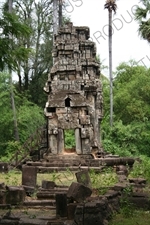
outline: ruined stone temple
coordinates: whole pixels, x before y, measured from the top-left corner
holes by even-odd
[[[96,59],[96,48],[95,43],[89,40],[90,35],[88,27],[75,27],[71,22],[59,29],[58,34],[54,38],[53,55],[54,63],[49,75],[44,89],[48,95],[48,100],[45,107],[45,114],[48,120],[48,142],[49,152],[53,154],[63,154],[65,146],[65,138],[64,134],[66,130],[70,129],[74,130],[76,147],[75,145],[75,150],[77,154],[89,154],[93,151],[99,150],[101,145],[100,140],[100,123],[102,119],[102,105],[103,101],[102,96],[102,88],[100,80],[100,69],[99,64]]]

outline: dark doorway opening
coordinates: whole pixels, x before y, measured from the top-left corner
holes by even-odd
[[[56,108],[54,107],[47,107],[47,112],[55,113],[56,112]]]
[[[65,107],[70,107],[70,104],[71,100],[68,96],[65,100]]]

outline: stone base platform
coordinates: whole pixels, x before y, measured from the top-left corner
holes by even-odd
[[[28,166],[33,166],[37,167],[38,171],[39,172],[43,172],[64,171],[65,171],[67,167],[71,171],[76,171],[80,169],[84,170],[85,168],[86,170],[93,169],[99,171],[101,171],[104,167],[111,166],[111,167],[119,165],[127,165],[130,167],[132,167],[134,163],[135,159],[134,158],[126,157],[122,157],[109,155],[102,158],[94,158],[93,154],[83,155],[78,155],[74,153],[69,153],[71,154],[55,155],[51,155],[45,156],[43,160],[37,161],[27,161],[26,164]]]

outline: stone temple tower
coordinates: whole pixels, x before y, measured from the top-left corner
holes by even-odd
[[[44,109],[46,117],[48,118],[48,140],[49,152],[53,154],[63,154],[65,142],[64,131],[69,129],[73,129],[75,134],[75,144],[76,142],[75,150],[77,154],[89,154],[93,151],[99,150],[101,145],[100,140],[100,123],[102,119],[102,105],[103,101],[102,94],[102,89],[100,79],[100,71],[99,64],[96,59],[96,50],[95,43],[89,40],[89,27],[76,27],[71,23],[69,23],[61,28],[55,36],[54,41],[53,53],[54,63],[49,75],[44,89],[48,94],[48,100]]]

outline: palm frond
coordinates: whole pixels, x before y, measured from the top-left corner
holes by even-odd
[[[141,37],[149,42],[150,42],[150,19],[147,21],[142,21],[140,25],[139,26],[139,33]]]
[[[106,0],[106,2],[104,6],[104,9],[108,9],[108,11],[114,11],[115,14],[117,10],[117,7],[116,0]]]
[[[145,9],[138,7],[136,10],[135,15],[135,19],[138,20],[143,20],[141,19],[146,18],[148,11],[147,13],[147,9]]]

